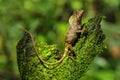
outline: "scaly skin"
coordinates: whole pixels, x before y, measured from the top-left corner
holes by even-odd
[[[65,37],[65,47],[68,47],[72,52],[73,50],[72,46],[74,46],[75,42],[78,37],[78,33],[83,32],[85,31],[83,30],[82,29],[82,18],[84,11],[82,10],[78,10],[74,12],[73,15],[69,18],[69,22],[70,26],[67,31],[67,33]]]
[[[37,56],[40,61],[44,64],[51,65],[55,65],[61,63],[68,54],[70,53],[69,50],[72,51],[73,51],[73,47],[72,49],[73,44],[75,44],[75,41],[78,37],[78,33],[83,32],[82,27],[82,26],[81,22],[84,11],[82,10],[77,10],[79,11],[75,11],[71,17],[69,18],[69,22],[70,26],[67,31],[67,33],[65,37],[65,48],[63,56],[61,57],[62,58],[57,61],[52,63],[44,61],[40,55],[39,54],[36,48],[35,44],[34,39],[31,33],[25,29],[22,29],[22,30],[30,35],[34,49]]]

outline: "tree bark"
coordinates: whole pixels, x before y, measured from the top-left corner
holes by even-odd
[[[103,50],[103,40],[105,39],[105,35],[103,33],[101,29],[101,24],[100,26],[101,21],[103,18],[99,16],[92,18],[88,20],[88,22],[83,25],[83,29],[84,27],[86,30],[86,32],[80,34],[79,38],[74,47],[74,52],[75,56],[74,59],[75,61],[73,62],[68,56],[59,64],[53,65],[55,66],[47,65],[46,65],[39,61],[38,57],[36,55],[33,47],[32,44],[30,36],[28,33],[25,33],[22,39],[18,42],[17,47],[17,56],[18,66],[20,74],[21,80],[80,80],[80,79],[87,70],[88,70],[89,66],[96,56],[100,54]],[[39,56],[40,54],[44,60],[48,62],[54,62],[58,60],[59,60],[59,54],[57,53],[60,53],[56,46],[57,45],[48,45],[47,43],[43,42],[38,42],[40,43],[36,43],[36,47],[39,52]]]

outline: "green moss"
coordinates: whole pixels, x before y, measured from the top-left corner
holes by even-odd
[[[21,77],[22,80],[80,80],[81,77],[89,68],[90,63],[93,61],[96,56],[102,52],[103,45],[103,41],[105,37],[103,33],[102,32],[101,28],[100,23],[102,19],[102,17],[97,17],[90,19],[83,27],[87,30],[85,33],[81,34],[79,39],[75,46],[74,47],[74,51],[76,56],[75,59],[75,63],[67,56],[60,64],[53,66],[45,65],[41,63],[38,59],[32,46],[27,44],[31,43],[31,41],[26,39],[23,41],[24,40],[19,41],[17,48],[17,53],[18,65]],[[48,45],[47,43],[43,42],[38,42],[40,43],[36,43],[37,50],[39,51],[39,55],[41,55],[44,60],[48,62],[54,62],[58,60],[59,58],[57,57],[59,57],[57,53],[58,53],[58,48],[57,50],[56,45]],[[19,46],[22,45],[22,47]],[[24,39],[23,37],[22,39]]]

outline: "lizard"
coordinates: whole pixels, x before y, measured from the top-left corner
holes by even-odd
[[[65,49],[63,54],[61,58],[57,61],[56,62],[52,62],[52,63],[44,61],[40,55],[39,54],[36,48],[34,39],[32,35],[28,30],[24,29],[22,29],[24,32],[29,33],[30,36],[32,41],[33,47],[38,58],[43,64],[51,65],[55,65],[61,63],[67,55],[69,55],[70,52],[74,51],[73,47],[77,38],[78,38],[78,33],[83,32],[85,31],[82,29],[82,25],[81,21],[82,23],[82,18],[84,11],[85,10],[76,10],[78,11],[74,11],[72,15],[70,16],[69,21],[70,26],[67,31],[65,38],[65,48],[63,49]]]
[[[82,17],[84,13],[84,10],[76,10],[78,11],[74,11],[72,16],[70,16],[69,21],[70,26],[69,27],[67,31],[67,33],[65,37],[65,47],[66,49],[71,51],[71,53],[74,52],[73,46],[75,45],[76,41],[78,38],[79,33],[83,33],[85,30],[86,29],[82,29]],[[74,60],[73,57],[69,56],[72,60]],[[69,55],[70,55],[70,54],[69,53]]]

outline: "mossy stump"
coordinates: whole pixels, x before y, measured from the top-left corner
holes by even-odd
[[[83,28],[87,29],[85,30],[87,31],[83,34],[80,34],[78,41],[75,45],[74,48],[74,52],[76,56],[75,58],[75,62],[72,61],[68,56],[59,64],[52,66],[46,65],[39,61],[38,57],[36,55],[33,47],[32,44],[29,34],[25,33],[22,39],[18,42],[17,47],[17,56],[18,66],[20,74],[21,80],[80,80],[80,79],[83,75],[88,69],[90,64],[94,59],[96,56],[100,54],[103,50],[103,40],[105,39],[105,35],[103,33],[101,29],[101,25],[100,25],[102,18],[103,17],[98,16],[93,18],[92,18],[88,20],[88,22],[83,25]],[[39,56],[40,54],[44,60],[50,62],[54,62],[58,60],[59,59],[58,56],[57,52],[59,52],[56,46],[57,45],[48,45],[47,43],[43,42],[38,42],[40,43],[36,43],[36,47],[39,52]]]

